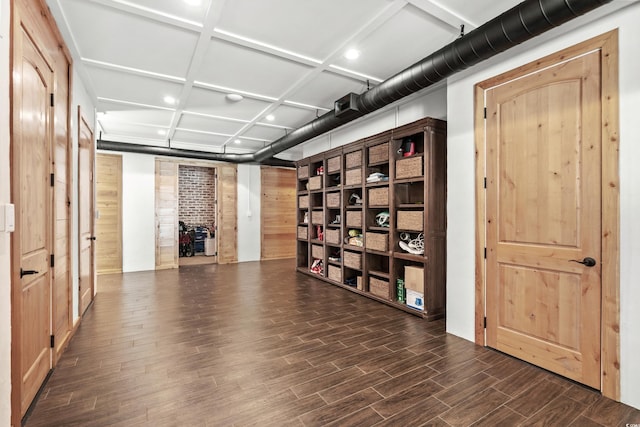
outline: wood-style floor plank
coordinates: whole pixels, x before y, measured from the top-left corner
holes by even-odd
[[[445,321],[429,322],[296,272],[293,260],[223,265],[200,265],[171,270],[99,276],[97,297],[25,421],[25,426],[278,426],[444,426],[547,425],[610,426],[640,423],[640,411],[602,397],[599,393],[518,360],[445,333]]]

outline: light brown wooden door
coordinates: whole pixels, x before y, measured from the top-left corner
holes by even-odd
[[[16,231],[13,235],[13,263],[14,304],[12,326],[17,330],[13,335],[14,380],[14,387],[19,387],[20,408],[21,416],[25,413],[52,366],[51,336],[52,332],[51,300],[52,272],[50,267],[53,221],[53,190],[50,182],[52,139],[52,112],[49,95],[53,92],[53,70],[24,30],[20,28],[20,43],[16,43],[14,73],[20,77],[14,80],[13,131],[13,164],[16,169],[13,173],[13,195],[16,208]]]
[[[296,189],[297,179],[296,170],[272,167],[261,167],[261,260],[285,258],[294,258],[296,254]]]
[[[599,52],[594,52],[508,82],[486,92],[487,174],[487,240],[486,291],[487,345],[592,387],[600,389],[601,237],[601,135],[600,62]],[[595,259],[596,263],[592,268],[578,263],[588,257]]]
[[[156,269],[179,268],[178,252],[178,163],[166,160],[156,159],[155,178],[155,196],[156,246]]]
[[[82,315],[93,300],[94,290],[94,243],[95,238],[94,231],[94,135],[92,129],[83,116],[78,107],[78,198],[79,254],[79,314]]]
[[[96,154],[96,160],[95,189],[96,207],[98,214],[95,221],[96,239],[95,245],[96,267],[98,274],[122,272],[122,155]]]

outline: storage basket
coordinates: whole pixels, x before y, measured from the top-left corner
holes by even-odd
[[[423,175],[423,156],[415,156],[412,157],[396,160],[396,169],[395,178],[398,179],[410,178],[415,177],[419,177]]]
[[[321,225],[323,224],[323,211],[319,210],[314,210],[316,211],[312,211],[311,216],[311,220],[312,224],[316,224]]]
[[[305,195],[303,196],[299,196],[298,199],[298,207],[301,208],[308,208],[309,206],[309,196]]]
[[[360,150],[352,152],[346,154],[345,157],[345,167],[348,169],[362,166],[362,152],[363,151]]]
[[[346,186],[355,185],[360,185],[362,182],[362,175],[361,168],[357,168],[359,169],[355,169],[347,170],[345,173],[345,184]]]
[[[341,283],[342,279],[341,268],[333,265],[329,265],[328,268],[328,278],[331,280]]]
[[[375,250],[385,252],[387,252],[389,247],[389,236],[387,233],[383,233],[365,232],[365,245],[367,249]]]
[[[369,292],[373,294],[382,298],[389,299],[389,285],[388,281],[387,281],[373,277],[369,277]]]
[[[326,203],[327,207],[332,208],[340,208],[340,194],[339,192],[335,192],[333,193],[327,193],[326,196]]]
[[[359,210],[354,210],[352,211],[347,211],[346,214],[346,223],[347,227],[361,228],[362,226],[362,212]]]
[[[303,165],[305,166],[299,166],[298,169],[297,173],[298,179],[305,179],[309,177],[309,166],[307,165]]]
[[[297,229],[297,237],[300,239],[307,239],[307,227],[302,226],[298,226]]]
[[[402,210],[397,212],[397,228],[400,230],[419,231],[423,231],[424,211],[406,211]]]
[[[327,161],[327,171],[328,173],[337,172],[340,170],[341,156],[338,156],[330,158]]]
[[[309,189],[312,190],[318,190],[322,188],[322,180],[323,176],[314,176],[309,179]]]
[[[386,143],[381,144],[369,147],[369,156],[368,160],[369,164],[379,163],[383,162],[387,162],[389,158],[389,145],[390,144]]]
[[[344,251],[343,256],[343,262],[344,266],[354,269],[360,270],[362,267],[362,254],[358,252]]]
[[[327,243],[332,244],[340,244],[341,239],[340,236],[340,229],[329,229],[329,228],[325,230],[324,234],[324,238]]]
[[[370,188],[368,191],[368,200],[369,206],[389,206],[389,191],[388,187],[380,187],[378,188]]]
[[[323,259],[324,257],[324,247],[319,245],[312,245],[312,251],[311,249],[312,257],[318,259]]]

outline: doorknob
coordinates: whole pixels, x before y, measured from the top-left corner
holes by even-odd
[[[20,278],[24,277],[22,276],[38,274],[39,272],[35,270],[23,270],[21,267],[20,272]]]
[[[588,257],[586,257],[582,260],[569,260],[570,262],[574,262],[585,265],[587,267],[591,267],[595,266],[597,262],[596,261],[594,258]]]

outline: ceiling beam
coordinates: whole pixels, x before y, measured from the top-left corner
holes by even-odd
[[[465,32],[468,32],[478,27],[478,24],[445,7],[433,0],[408,0],[412,5],[431,15],[449,27],[456,32],[460,30],[460,25],[465,25]]]

